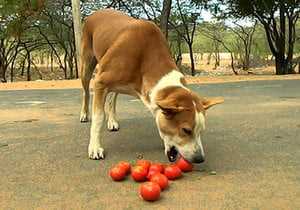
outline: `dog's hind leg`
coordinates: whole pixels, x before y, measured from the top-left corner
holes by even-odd
[[[107,127],[109,131],[118,131],[119,129],[119,124],[116,119],[116,102],[118,93],[113,93],[115,92],[111,93],[107,96],[106,105],[107,123]]]
[[[80,116],[80,121],[82,122],[86,122],[88,121],[89,113],[89,105],[90,93],[89,89],[90,81],[92,77],[97,62],[93,54],[91,41],[89,39],[88,35],[84,34],[83,35],[81,49],[80,65],[81,79],[83,89],[82,94],[82,106]]]

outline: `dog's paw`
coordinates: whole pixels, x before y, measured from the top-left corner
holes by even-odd
[[[119,129],[119,124],[116,120],[110,119],[108,119],[107,123],[107,127],[109,131],[118,131]]]
[[[91,143],[88,148],[88,155],[90,159],[98,160],[100,159],[104,159],[105,155],[104,157],[104,149],[99,146],[95,145],[91,145]]]
[[[80,121],[81,123],[88,122],[89,121],[88,114],[83,112],[80,114]]]

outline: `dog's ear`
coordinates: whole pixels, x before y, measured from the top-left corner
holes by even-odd
[[[205,110],[206,110],[213,106],[217,104],[220,104],[224,102],[224,99],[221,97],[214,97],[212,98],[201,98],[201,102]]]
[[[157,101],[157,106],[161,109],[163,114],[165,115],[167,119],[171,119],[174,115],[184,110],[185,110],[185,108],[181,106],[180,106],[172,101],[166,99],[166,100]]]
[[[194,92],[191,92],[194,102],[195,100],[197,110],[198,112],[204,109],[205,110],[206,110],[213,106],[217,104],[223,103],[224,101],[225,100],[221,97],[210,97],[208,98],[199,96],[199,95]]]

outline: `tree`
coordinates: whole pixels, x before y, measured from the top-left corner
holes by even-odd
[[[168,34],[169,34],[168,39],[170,47],[170,50],[172,54],[172,56],[176,63],[179,68],[179,70],[181,70],[182,58],[182,45],[184,41],[183,40],[181,36],[173,29],[174,30],[170,30]]]
[[[195,4],[191,1],[182,1],[176,0],[175,7],[176,8],[171,16],[171,18],[169,22],[172,27],[178,34],[186,43],[188,46],[191,64],[191,73],[193,77],[195,74],[195,66],[193,54],[193,47],[194,37],[196,29],[196,26],[199,20],[201,7]]]
[[[206,61],[206,65],[209,65],[211,60],[212,54],[216,52],[215,45],[214,41],[206,36],[205,36],[201,33],[201,29],[202,25],[201,23],[198,27],[197,32],[198,32],[195,38],[194,46],[194,50],[198,53],[200,53],[200,60],[203,60],[203,57],[204,53],[208,53],[207,59]]]
[[[234,60],[233,43],[229,43],[224,40],[225,36],[228,31],[228,29],[222,21],[218,21],[220,22],[211,23],[207,22],[202,23],[200,27],[201,29],[201,33],[205,36],[210,39],[214,42],[216,43],[220,43],[224,48],[226,50],[230,53],[231,59],[231,68],[235,75],[239,74],[238,73],[235,69],[234,64]]]
[[[270,50],[266,36],[265,31],[262,25],[258,23],[254,34],[253,35],[253,49],[251,50],[253,58],[257,61],[255,62],[262,62],[269,61],[270,55],[272,55],[271,51]]]
[[[73,24],[72,13],[71,0],[55,0],[47,2],[44,10],[41,13],[34,24],[34,27],[38,30],[38,35],[44,39],[47,43],[51,51],[59,65],[60,69],[63,70],[64,78],[67,79],[78,78],[78,68],[75,49],[74,29]],[[59,10],[56,8],[60,8]]]
[[[257,19],[264,27],[269,46],[272,53],[275,58],[276,70],[276,74],[286,74],[294,72],[292,62],[293,56],[294,44],[296,39],[295,26],[297,21],[299,17],[300,9],[300,0],[254,0],[250,1],[246,0],[219,0],[222,4],[226,3],[227,7],[226,6],[227,13],[231,15],[236,18],[249,17]]]
[[[250,63],[250,58],[253,40],[253,36],[256,28],[257,22],[255,22],[253,26],[246,26],[242,25],[237,22],[234,22],[235,27],[229,27],[229,31],[230,29],[236,36],[238,40],[236,43],[237,43],[237,47],[239,52],[240,52],[240,59],[242,63],[242,69],[247,71],[248,69],[249,71]]]
[[[29,58],[29,54],[34,50],[44,44],[40,42],[40,39],[38,39],[31,33],[30,26],[32,19],[40,13],[44,6],[44,1],[42,0],[22,1],[0,0],[0,11],[2,15],[0,19],[0,74],[0,78],[1,82],[6,82],[6,73],[10,66],[11,73],[10,76],[10,80],[13,81],[14,71],[15,62],[20,55],[22,56],[22,51],[26,51],[27,62],[29,66],[32,62]],[[31,79],[30,78],[30,71],[27,71],[27,78]]]
[[[160,23],[160,27],[162,31],[165,35],[166,38],[168,38],[168,23],[171,9],[172,1],[173,0],[164,0],[163,2],[163,6],[161,14]]]

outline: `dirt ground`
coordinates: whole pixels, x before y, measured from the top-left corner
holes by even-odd
[[[289,80],[300,79],[300,75],[298,73],[293,75],[254,75],[222,76],[205,76],[195,77],[187,76],[186,78],[189,84],[203,84],[218,83],[231,82],[250,81],[273,80]],[[0,90],[12,90],[35,89],[72,89],[81,88],[81,83],[79,79],[75,80],[40,80],[27,82],[21,81],[23,82],[4,83],[0,83]]]

